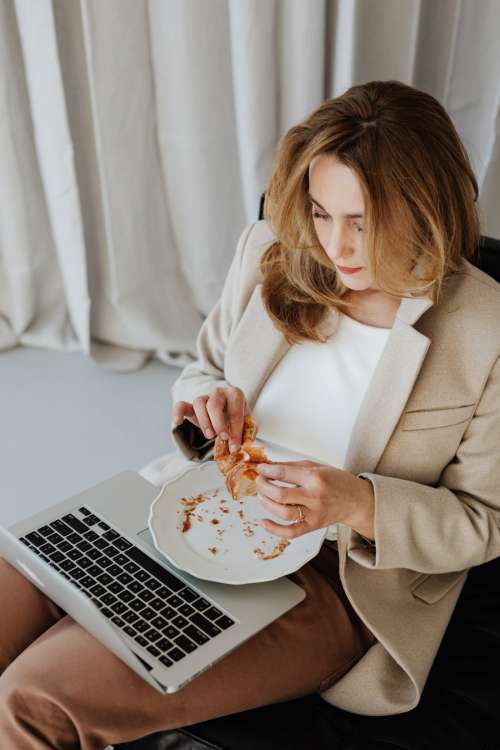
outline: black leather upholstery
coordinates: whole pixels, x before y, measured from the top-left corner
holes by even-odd
[[[471,570],[433,666],[420,703],[413,711],[396,716],[368,717],[347,713],[328,704],[317,695],[220,718],[180,730],[159,733],[118,747],[125,750],[288,750],[499,750],[500,739],[500,558]],[[482,236],[478,252],[472,262],[500,282],[500,241]]]

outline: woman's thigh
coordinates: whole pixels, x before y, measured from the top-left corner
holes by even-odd
[[[65,612],[47,597],[42,592],[5,560],[0,557],[0,605],[1,609],[0,626],[0,675],[8,665],[14,659],[41,634],[64,616]]]
[[[83,750],[93,750],[140,737],[159,730],[175,728],[255,707],[291,699],[321,690],[324,683],[337,679],[357,661],[369,645],[364,635],[353,622],[336,590],[310,563],[291,577],[307,591],[305,600],[282,616],[178,692],[165,696],[156,691],[69,617],[65,617],[38,638],[0,677],[0,736],[9,737],[13,746],[30,747],[25,728],[34,727],[55,747],[65,747],[79,742]]]

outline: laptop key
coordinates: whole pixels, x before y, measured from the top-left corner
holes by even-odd
[[[224,630],[231,626],[235,624],[235,622],[229,617],[225,615],[222,616],[222,617],[215,621],[215,624],[220,628]]]
[[[186,587],[184,590],[179,592],[179,596],[183,598],[188,603],[192,602],[197,599],[198,595],[198,594],[191,589],[190,589]]]
[[[173,593],[172,590],[167,587],[163,585],[156,592],[157,596],[163,599],[165,599],[171,595]]]
[[[143,601],[148,602],[155,598],[153,592],[149,591],[145,588],[144,590],[138,593],[138,595]]]
[[[89,588],[96,584],[96,580],[91,577],[85,574],[85,577],[81,578],[80,581],[81,585],[85,588]]]
[[[111,567],[114,564],[112,560],[109,559],[103,555],[99,556],[101,557],[96,558],[95,563],[106,569]]]
[[[57,544],[57,548],[61,551],[63,552],[67,552],[68,550],[72,549],[72,545],[66,540],[63,541]]]
[[[181,599],[176,595],[172,595],[167,601],[168,604],[173,607],[177,607],[182,605],[183,603],[182,599]]]
[[[130,611],[126,611],[128,612],[124,613],[123,618],[127,623],[133,623],[140,619],[138,614],[134,612]]]
[[[161,616],[170,620],[171,618],[176,616],[176,612],[172,607],[167,605],[164,609],[161,610]],[[150,606],[152,606],[153,602],[152,603],[151,601]]]
[[[115,597],[111,594],[105,594],[101,599],[106,605],[110,606],[117,601],[116,597]]]
[[[113,618],[112,616],[112,622],[113,622],[120,627],[124,625],[124,621],[118,616],[114,616]]]
[[[91,514],[91,511],[89,510],[85,507],[81,507],[80,509],[79,507],[79,512],[87,516]]]
[[[180,629],[182,629],[189,624],[188,620],[186,620],[183,616],[179,615],[172,620],[172,624],[179,628]]]
[[[209,641],[208,636],[198,629],[195,625],[191,624],[184,630],[184,634],[188,635],[189,637],[199,645],[203,645],[205,643]]]
[[[63,537],[61,535],[54,531],[54,532],[48,535],[47,534],[47,539],[52,543],[57,545],[59,542],[63,541]]]
[[[108,546],[108,542],[101,537],[98,537],[94,542],[95,547],[101,550],[107,547]]]
[[[163,664],[168,667],[172,666],[173,662],[174,661],[170,660],[167,656],[163,655],[159,657],[159,661]]]
[[[120,567],[117,565],[113,563],[108,569],[107,571],[110,575],[114,576],[118,575],[122,572]]]
[[[99,536],[92,530],[88,530],[82,535],[86,538],[85,539],[91,542],[94,542],[99,539]]]
[[[153,655],[153,656],[158,657],[161,653],[157,647],[153,645],[149,645],[146,650]]]
[[[110,526],[104,522],[103,521],[99,521],[98,526],[100,529],[106,531],[110,529]]]
[[[51,552],[55,552],[56,548],[51,544],[49,542],[45,542],[44,544],[40,546],[40,550],[45,554],[49,554]]]
[[[87,556],[93,560],[101,556],[102,553],[101,550],[97,549],[95,547],[88,550]]]
[[[222,611],[218,610],[217,608],[213,606],[203,612],[204,616],[211,620],[212,621],[214,621],[219,617],[223,615]]]
[[[197,610],[201,612],[208,608],[210,606],[210,602],[203,598],[200,598],[192,602],[192,606]]]
[[[81,567],[86,569],[93,565],[92,560],[85,556],[83,556],[78,559],[78,563]]]
[[[167,638],[163,638],[155,644],[162,651],[167,651],[171,648],[172,648],[174,644],[169,640]]]
[[[174,644],[175,643],[187,653],[190,653],[196,649],[197,645],[183,634],[174,640]]]
[[[133,637],[134,636],[136,635],[136,630],[130,625],[128,625],[123,628],[123,629],[125,633]]]
[[[128,562],[128,563],[123,566],[124,570],[125,570],[130,573],[134,573],[139,570],[139,566],[135,563],[131,561]]]
[[[83,570],[77,567],[72,571],[72,577],[78,581],[83,578],[86,574]]]
[[[133,546],[131,542],[128,541],[122,537],[120,537],[112,541],[112,544],[120,550],[123,551],[128,549]]]
[[[50,524],[50,527],[63,536],[66,536],[72,532],[71,528],[61,520],[56,520]]]
[[[179,612],[186,617],[195,612],[195,610],[187,603],[178,608]]]
[[[68,541],[69,541],[73,544],[74,544],[78,543],[81,539],[82,537],[77,533],[73,531],[66,537]]]
[[[125,572],[124,572],[117,576],[117,580],[121,583],[123,584],[127,584],[133,581],[134,580],[130,574]]]
[[[104,572],[98,565],[94,564],[87,568],[87,572],[95,577],[100,574]]]
[[[75,531],[81,534],[86,532],[88,530],[86,525],[79,520],[72,514],[68,514],[63,516],[62,520]]]
[[[97,579],[101,584],[106,586],[113,581],[112,577],[107,573],[100,574],[102,575],[97,576]]]
[[[154,642],[161,638],[162,634],[153,628],[148,629],[145,633],[144,631],[144,636],[150,641]]]
[[[149,607],[147,607],[141,611],[141,616],[149,621],[154,617],[156,613]]]
[[[112,605],[111,606],[112,611],[119,615],[126,611],[127,609],[126,605],[123,603],[119,601]]]
[[[83,519],[83,523],[87,525],[88,526],[92,526],[97,523],[99,522],[99,518],[93,514],[92,513]]]
[[[97,597],[101,597],[102,595],[106,593],[106,589],[100,584],[95,584],[90,590],[93,595]]]
[[[140,599],[134,599],[129,603],[129,607],[133,610],[137,612],[138,612],[146,608],[147,605]]]
[[[142,585],[139,581],[135,580],[134,580],[128,584],[127,587],[129,590],[136,594],[140,591],[144,589]]]
[[[129,591],[125,590],[117,595],[120,600],[126,603],[130,601],[134,598],[134,594]]]
[[[134,624],[134,626],[138,632],[143,633],[145,631],[150,629],[150,627],[149,623],[142,619],[140,620]]]
[[[147,583],[149,589],[153,591],[157,592],[161,585],[160,583],[157,579],[151,578]]]
[[[168,652],[168,657],[172,659],[176,662],[180,660],[185,657],[185,653],[181,651],[177,646],[176,648],[175,648]]]
[[[163,601],[157,597],[156,597],[149,602],[149,606],[157,612],[160,612],[164,607],[165,606]]]
[[[127,563],[128,562],[128,558],[124,555],[120,553],[114,557],[114,559],[115,563],[119,565],[123,565]]]
[[[59,551],[55,551],[55,552],[50,554],[50,557],[53,562],[58,563],[62,560],[66,558],[65,557],[63,553]]]
[[[180,634],[179,630],[175,627],[171,625],[168,625],[167,627],[163,629],[163,634],[167,637],[172,639],[176,637]]]
[[[38,533],[42,536],[46,536],[47,534],[52,533],[52,531],[51,527],[47,525],[44,525],[38,529]]]
[[[45,541],[43,537],[37,532],[31,532],[26,535],[26,538],[29,542],[38,547],[39,547],[46,542]]]
[[[158,616],[159,617],[155,617],[151,622],[151,625],[157,628],[163,629],[163,628],[168,626],[169,624],[167,620],[162,617]]]
[[[77,567],[73,561],[66,559],[60,563],[60,567],[65,571],[70,571]]]
[[[118,582],[113,580],[113,581],[108,587],[113,593],[117,594],[122,591],[124,591],[124,587],[119,583]]]
[[[102,536],[102,538],[106,539],[109,541],[111,541],[119,537],[119,534],[115,531],[111,529],[108,529]]]
[[[213,637],[219,634],[222,631],[201,614],[198,611],[195,615],[191,615],[190,620],[204,632],[209,636]]]
[[[73,548],[67,552],[67,556],[72,560],[76,560],[83,556],[79,549],[75,549],[77,548]]]
[[[135,637],[135,641],[140,645],[143,646],[147,646],[148,642],[147,641],[143,636],[140,635]]]

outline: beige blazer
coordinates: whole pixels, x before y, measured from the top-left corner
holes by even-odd
[[[403,298],[393,326],[353,427],[344,470],[371,480],[375,496],[375,547],[371,547],[347,526],[339,526],[340,577],[351,603],[378,641],[342,679],[322,694],[326,700],[343,709],[367,715],[396,714],[416,707],[433,661],[470,567],[500,556],[500,284],[463,259],[460,272],[449,278],[438,306],[428,298]],[[198,360],[186,366],[172,388],[173,401],[190,401],[218,384],[242,387],[251,410],[264,382],[290,347],[265,311],[261,297],[259,258],[274,237],[265,221],[248,226],[241,235],[220,299],[202,325],[197,341]],[[213,444],[186,423],[172,435],[183,455],[199,461]]]

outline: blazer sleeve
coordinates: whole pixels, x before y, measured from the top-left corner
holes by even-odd
[[[186,365],[174,383],[171,389],[172,402],[185,401],[191,403],[197,396],[208,393],[214,386],[225,387],[231,385],[225,380],[224,369],[225,353],[229,337],[235,324],[238,319],[242,296],[240,287],[241,283],[243,258],[248,240],[255,223],[244,229],[238,241],[235,253],[225,280],[220,298],[205,319],[198,334],[196,342],[196,360]],[[181,453],[190,460],[200,461],[213,449],[214,439],[208,440],[200,429],[187,420],[170,432],[174,443]]]
[[[353,531],[348,542],[348,556],[365,567],[378,569],[405,568],[426,573],[441,573],[468,569],[500,556],[500,357],[497,358],[490,371],[474,414],[465,432],[454,458],[444,469],[436,487],[402,479],[365,472],[358,474],[373,484],[375,499],[375,543],[369,546],[361,535]]]

